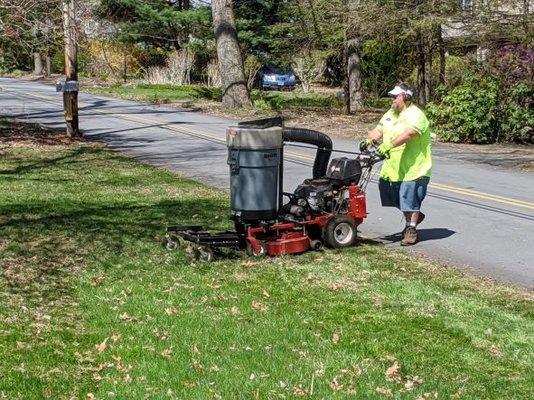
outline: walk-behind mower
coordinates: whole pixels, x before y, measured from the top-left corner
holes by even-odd
[[[320,249],[323,243],[329,247],[338,248],[352,246],[357,238],[357,227],[366,217],[366,187],[370,179],[373,165],[382,159],[372,151],[359,154],[353,159],[344,157],[332,159],[327,168],[332,150],[331,138],[322,133],[306,129],[284,128],[281,117],[240,123],[227,129],[228,163],[230,170],[231,218],[235,224],[235,230],[215,233],[207,231],[201,226],[171,226],[167,228],[166,245],[171,250],[184,240],[192,243],[197,260],[210,261],[224,253],[223,249],[245,250],[252,256],[295,254]],[[283,148],[290,142],[298,142],[317,147],[313,170],[313,179],[307,179],[292,193],[283,193]],[[288,197],[284,205],[283,197]]]

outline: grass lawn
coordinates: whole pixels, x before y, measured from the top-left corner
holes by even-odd
[[[161,104],[177,102],[182,103],[188,103],[205,100],[221,101],[222,92],[220,88],[214,88],[198,85],[189,85],[151,84],[140,83],[136,84],[116,84],[109,86],[85,86],[84,90],[95,94],[106,95],[127,99]],[[343,105],[343,99],[331,93],[304,93],[299,90],[289,91],[268,91],[253,89],[251,95],[256,111],[275,111],[296,109],[321,110],[330,109],[341,113]],[[390,99],[368,99],[367,107],[386,109],[390,107]]]
[[[529,399],[534,389],[533,295],[478,279],[367,242],[346,251],[311,252],[301,256],[266,259],[239,258],[207,264],[194,264],[186,248],[168,252],[160,244],[166,224],[207,224],[217,229],[229,227],[227,194],[121,156],[92,143],[72,142],[35,126],[24,126],[1,122],[0,129],[0,399],[72,399],[282,399],[286,398],[433,399]]]

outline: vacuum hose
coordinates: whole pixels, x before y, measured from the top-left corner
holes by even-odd
[[[283,127],[283,140],[289,142],[298,142],[316,145],[318,148],[313,167],[313,178],[316,179],[322,177],[326,174],[327,166],[330,158],[332,147],[332,142],[329,136],[320,132],[312,130],[300,128],[287,128]]]

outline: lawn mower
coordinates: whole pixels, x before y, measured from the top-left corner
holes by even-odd
[[[193,243],[196,258],[201,261],[210,261],[224,253],[223,249],[245,250],[251,256],[274,256],[303,253],[309,250],[318,250],[324,245],[333,248],[349,247],[355,244],[357,237],[357,227],[367,216],[365,190],[370,179],[373,165],[383,159],[373,149],[357,154],[355,158],[335,158],[328,164],[332,150],[332,141],[326,134],[308,129],[283,127],[283,120],[279,117],[238,123],[227,129],[228,163],[230,172],[231,217],[235,226],[235,231],[211,232],[200,226],[168,226],[166,234],[166,248],[175,249],[181,241]],[[291,142],[297,142],[317,147],[312,176],[297,187],[293,193],[283,192],[283,149]]]

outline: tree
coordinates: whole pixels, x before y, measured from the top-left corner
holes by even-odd
[[[29,70],[33,67],[34,73],[40,75],[43,71],[42,54],[49,55],[49,49],[54,43],[58,43],[62,37],[60,0],[29,0],[25,1],[9,0],[3,0],[0,4],[0,66],[9,69],[14,68]]]
[[[191,38],[203,39],[211,35],[210,28],[210,14],[209,7],[201,3],[197,4],[187,0],[102,0],[96,11],[97,17],[113,22],[117,27],[117,36],[120,41],[128,43],[140,43],[149,48],[160,48],[168,50],[180,50],[189,44]]]
[[[219,64],[219,68],[222,77],[223,95],[222,99],[224,104],[233,107],[243,107],[252,105],[244,74],[243,62],[236,29],[235,24],[232,1],[230,0],[212,0],[212,10],[214,31],[217,44],[217,52]]]

